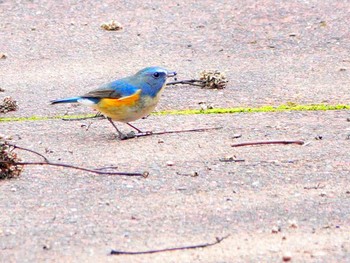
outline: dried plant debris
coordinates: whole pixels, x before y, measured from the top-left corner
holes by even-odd
[[[5,53],[1,53],[0,51],[0,59],[5,59],[9,56]]]
[[[214,89],[223,89],[225,88],[228,81],[226,78],[225,74],[217,70],[205,70],[200,73],[200,79],[204,85],[203,84],[203,88]]]
[[[101,23],[101,28],[108,31],[118,31],[123,29],[122,25],[118,22],[114,20],[111,20],[111,21],[103,23],[102,25]]]
[[[0,113],[6,113],[8,112],[17,110],[18,108],[17,102],[10,97],[5,97],[1,103],[0,101]]]
[[[0,180],[4,179],[8,179],[16,177],[18,177],[22,171],[23,167],[23,165],[19,165],[20,160],[17,155],[14,151],[14,147],[10,145],[0,137]]]

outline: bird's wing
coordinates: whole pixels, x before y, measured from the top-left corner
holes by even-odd
[[[117,80],[103,85],[98,88],[87,93],[82,96],[82,98],[102,98],[121,99],[125,97],[128,97],[140,92],[140,88],[136,87],[136,86],[129,83],[127,79],[120,79],[122,80]]]

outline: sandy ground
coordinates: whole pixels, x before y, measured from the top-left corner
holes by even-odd
[[[133,123],[141,129],[155,131],[215,127],[223,129],[203,132],[160,135],[124,141],[114,140],[112,126],[105,120],[69,122],[59,120],[45,121],[0,122],[0,133],[12,136],[15,144],[42,152],[52,161],[73,164],[89,168],[117,166],[120,171],[151,173],[148,178],[96,175],[79,171],[45,166],[26,167],[19,179],[0,181],[0,262],[279,262],[289,255],[294,262],[350,262],[350,156],[349,152],[350,116],[347,111],[301,112],[173,116],[153,116]],[[157,110],[199,108],[202,102],[218,107],[277,105],[289,102],[300,103],[348,103],[350,99],[350,43],[348,1],[203,1],[199,3],[183,1],[106,1],[99,3],[92,1],[15,1],[1,0],[0,5],[0,52],[7,53],[8,58],[0,60],[0,87],[6,90],[0,96],[11,96],[19,102],[19,110],[2,116],[47,116],[90,113],[90,109],[68,105],[49,106],[49,100],[83,93],[105,82],[134,73],[145,66],[158,65],[177,71],[179,79],[197,78],[202,69],[218,69],[227,74],[229,85],[225,90],[205,90],[190,86],[170,87],[165,91]],[[139,251],[209,243],[228,235],[220,244],[201,249],[132,256],[110,256],[111,249]],[[243,141],[289,139],[311,142],[305,146],[289,145],[232,148],[231,144]],[[100,29],[100,24],[114,18],[124,26],[123,32],[108,32]],[[39,160],[35,156],[20,151],[24,160]],[[234,157],[244,162],[222,162],[225,157]],[[120,124],[122,130],[129,131],[130,127]]]

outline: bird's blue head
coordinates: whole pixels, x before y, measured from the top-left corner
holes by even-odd
[[[141,88],[143,93],[148,95],[152,97],[155,97],[165,84],[168,77],[173,77],[178,73],[170,71],[160,67],[148,67],[141,70],[134,75],[135,79],[136,79],[140,82],[138,83],[143,83]]]

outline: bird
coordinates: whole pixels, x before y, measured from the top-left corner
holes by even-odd
[[[142,131],[129,123],[136,120],[144,117],[150,114],[155,108],[166,85],[167,78],[176,76],[177,73],[158,66],[153,67],[147,67],[137,72],[136,74],[123,78],[104,84],[93,90],[81,96],[52,100],[50,104],[71,103],[77,103],[91,107],[102,113],[113,126],[116,130],[118,134],[118,138],[122,140],[128,138],[128,135],[122,133],[112,121],[124,122],[142,134]]]

